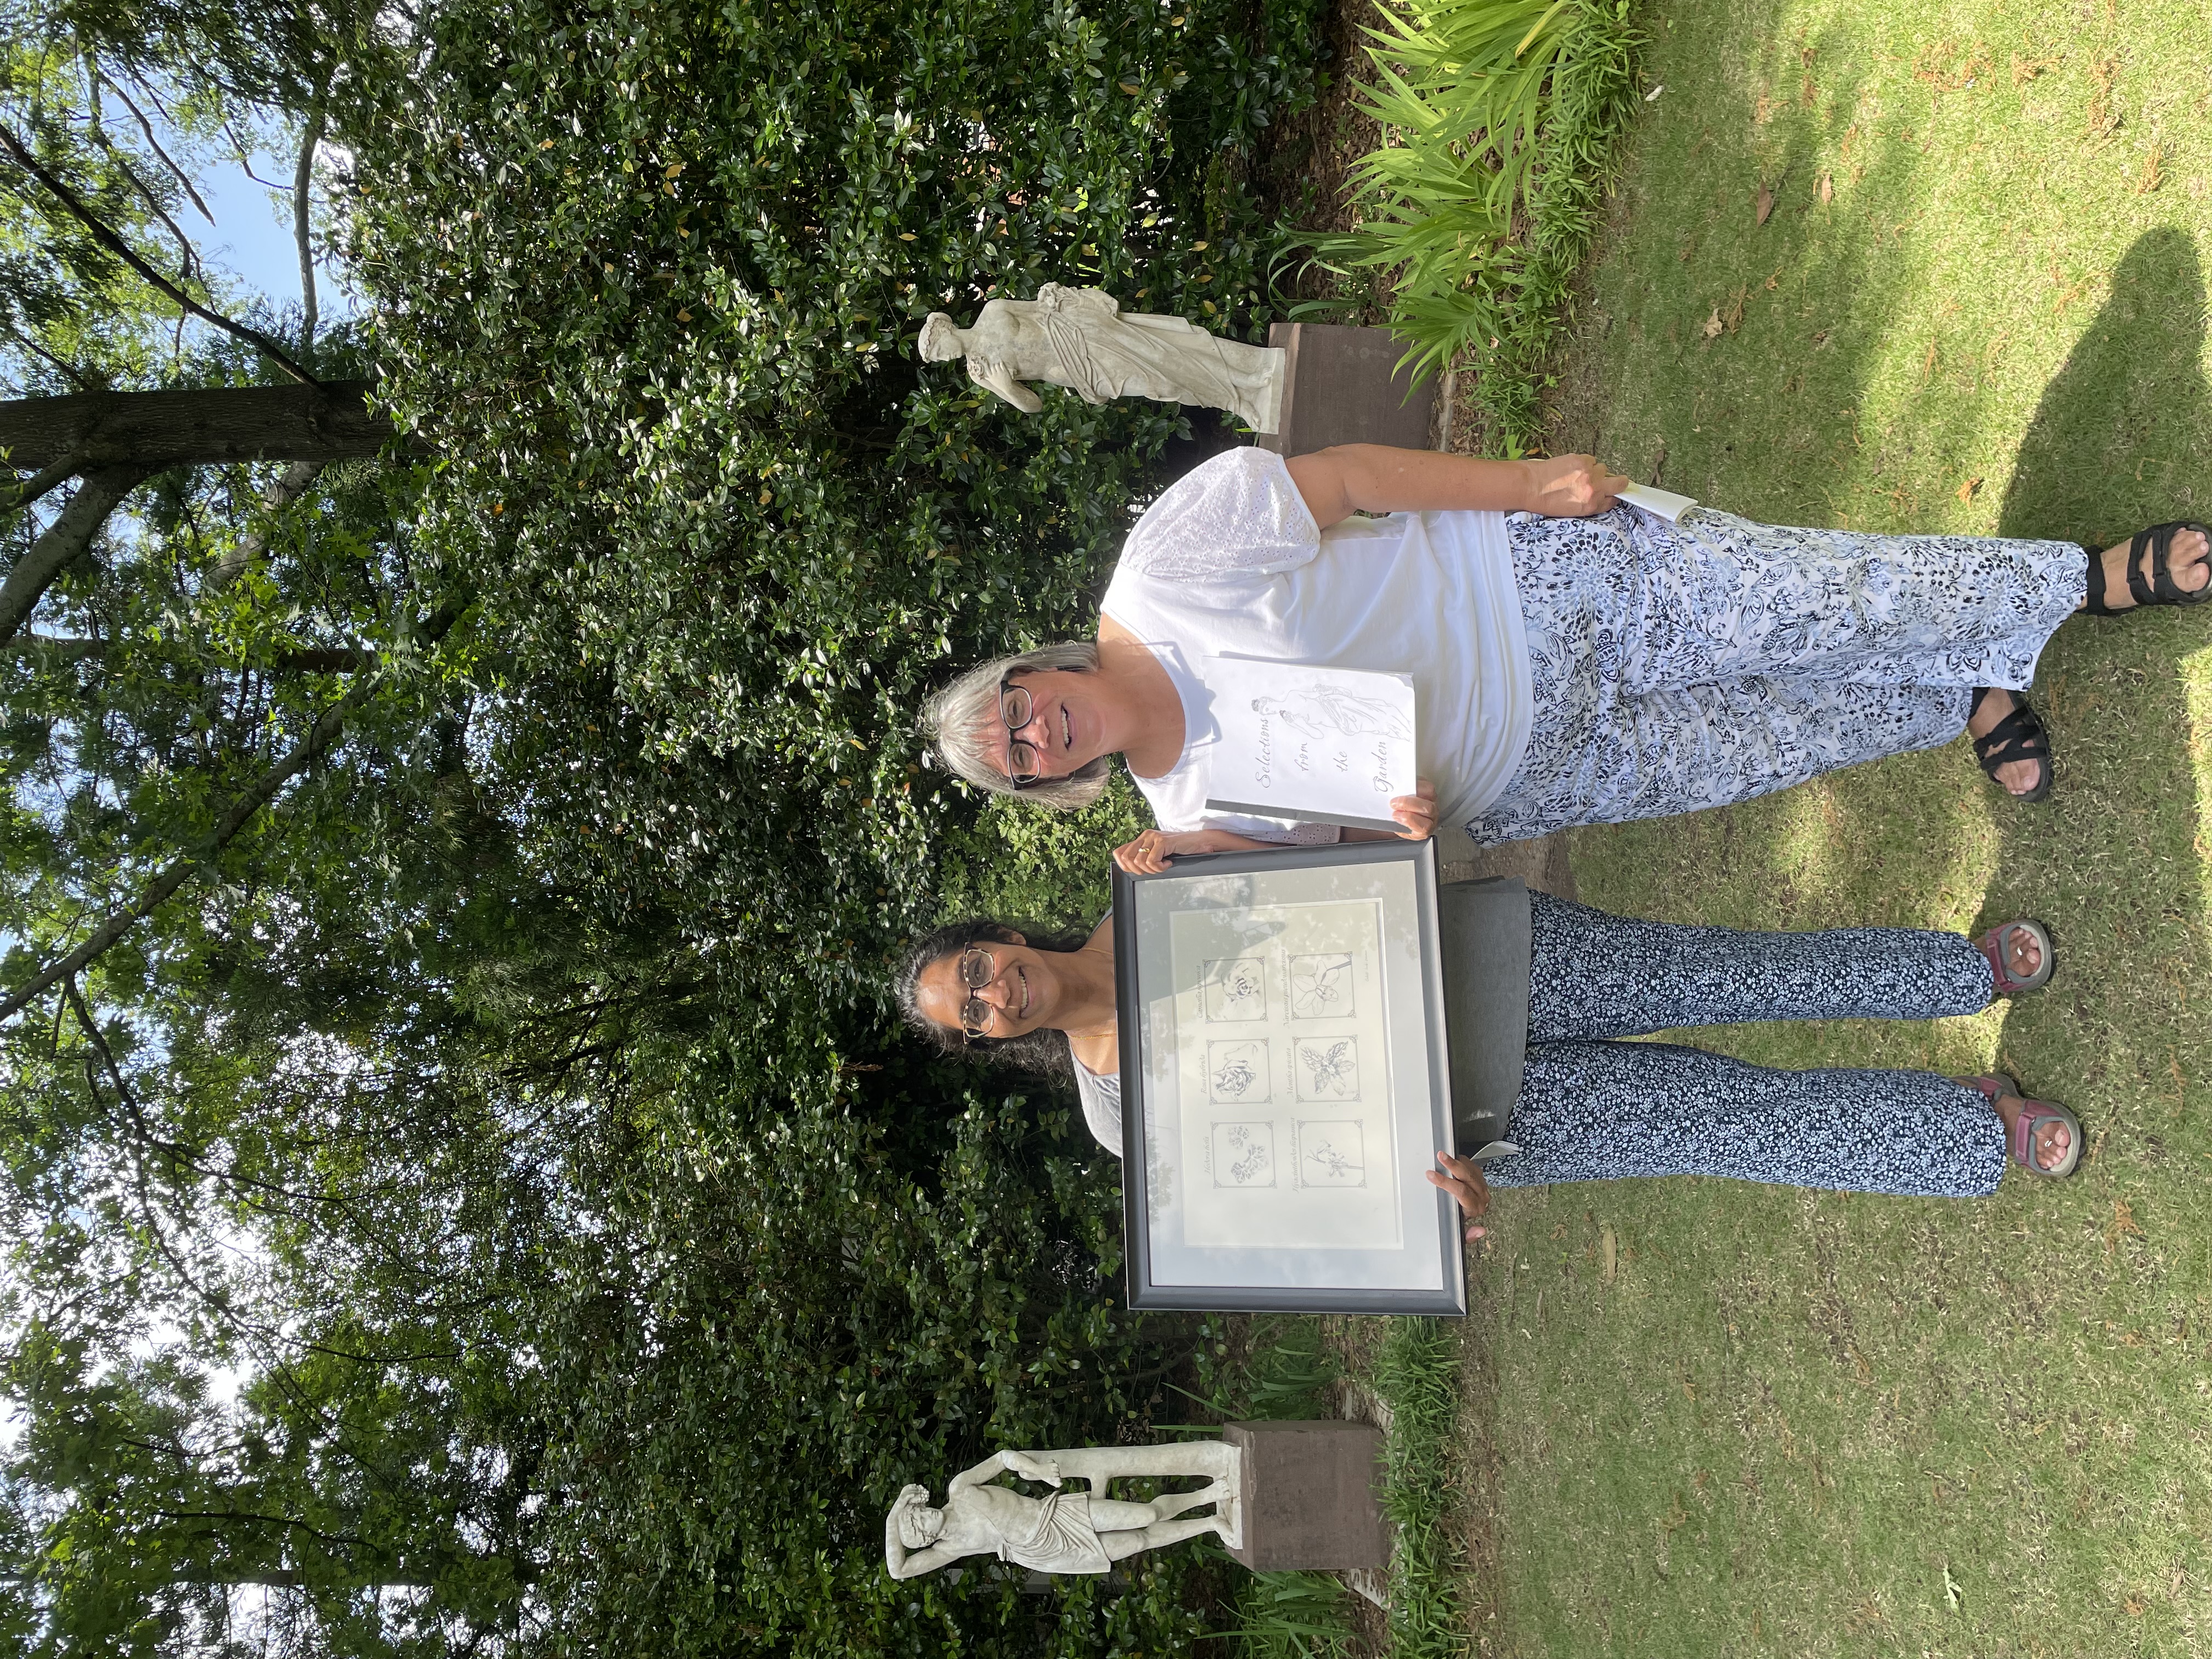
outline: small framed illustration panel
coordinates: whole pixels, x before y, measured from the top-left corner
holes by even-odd
[[[1464,1315],[1467,1300],[1459,1218],[1450,1198],[1423,1179],[1437,1149],[1455,1150],[1445,1042],[1433,842],[1379,842],[1182,858],[1159,875],[1115,874],[1114,916],[1121,1073],[1129,1304],[1133,1308]]]

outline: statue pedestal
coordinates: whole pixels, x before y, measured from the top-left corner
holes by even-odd
[[[1439,378],[1432,374],[1416,392],[1410,370],[1395,374],[1393,368],[1407,347],[1382,329],[1311,324],[1273,324],[1268,345],[1285,350],[1286,361],[1277,430],[1257,438],[1258,445],[1289,457],[1340,444],[1362,442],[1416,449],[1427,449]]]
[[[1382,1431],[1370,1425],[1334,1420],[1232,1423],[1224,1427],[1224,1443],[1238,1449],[1241,1536],[1228,1553],[1252,1571],[1379,1569],[1389,1560],[1389,1541],[1376,1496],[1382,1478]]]

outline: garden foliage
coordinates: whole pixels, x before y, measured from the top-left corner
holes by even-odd
[[[1131,809],[1119,793],[1084,827],[990,812],[921,763],[913,720],[924,690],[976,656],[1088,629],[1094,586],[1186,424],[1160,405],[1092,407],[1050,392],[1042,417],[1023,416],[912,349],[922,317],[1058,281],[1102,284],[1128,305],[1255,334],[1273,239],[1245,177],[1270,121],[1308,96],[1316,5],[731,3],[453,5],[428,11],[374,100],[352,112],[357,244],[387,396],[439,459],[416,523],[422,555],[478,597],[475,764],[536,871],[608,938],[659,933],[660,952],[620,958],[665,988],[670,1018],[639,1013],[568,1164],[575,1225],[551,1249],[539,1353],[561,1414],[546,1446],[539,1583],[552,1645],[578,1651],[1152,1652],[1199,1631],[1182,1556],[1036,1598],[989,1562],[896,1586],[881,1571],[881,1516],[903,1480],[936,1483],[1000,1444],[1067,1443],[1139,1431],[1190,1345],[1185,1321],[1136,1321],[1117,1310],[1119,1179],[1065,1103],[920,1053],[884,1025],[881,974],[892,945],[955,899],[1074,919],[1100,874],[1057,862]]]
[[[1140,402],[1095,410],[1063,393],[1029,418],[912,349],[922,317],[1058,281],[1103,284],[1127,304],[1251,333],[1270,242],[1243,176],[1266,123],[1305,92],[1315,0],[1261,6],[1054,3],[568,4],[448,6],[427,15],[390,106],[362,117],[358,261],[379,304],[377,340],[392,401],[446,458],[426,508],[425,539],[477,584],[534,717],[501,726],[494,763],[531,785],[546,854],[616,899],[669,895],[702,950],[825,987],[872,971],[882,942],[929,915],[932,860],[959,805],[921,765],[913,721],[924,690],[981,654],[1088,628],[1091,590],[1182,416]]]
[[[1072,1654],[1168,1651],[1206,1627],[1202,1557],[1190,1550],[1039,1596],[986,1560],[902,1586],[882,1572],[882,1514],[903,1481],[943,1482],[994,1448],[1147,1436],[1176,1377],[1221,1359],[1205,1325],[1119,1309],[1119,1177],[1064,1099],[922,1051],[885,1017],[882,971],[895,945],[952,904],[1087,921],[1104,902],[1094,850],[1135,827],[1128,788],[1072,820],[981,805],[921,764],[912,723],[922,690],[971,657],[1089,626],[1089,593],[1165,468],[1226,435],[1149,404],[1094,410],[1060,392],[1030,418],[912,353],[921,318],[1061,279],[1254,336],[1275,239],[1247,179],[1275,118],[1310,96],[1318,0],[1174,4],[453,3],[380,21],[245,9],[214,36],[159,8],[83,9],[70,84],[195,52],[287,120],[325,119],[353,161],[344,217],[368,300],[361,338],[321,341],[318,368],[376,375],[413,451],[332,467],[279,510],[270,465],[163,471],[39,603],[39,639],[7,655],[10,986],[21,986],[182,848],[209,850],[192,883],[0,1034],[0,1227],[10,1255],[0,1388],[25,1419],[0,1475],[0,1647],[23,1652]],[[36,347],[63,384],[231,383],[266,370],[233,349],[162,353],[159,308],[94,262]],[[209,848],[208,823],[351,692],[331,745],[233,841]],[[84,117],[36,136],[137,238],[160,246]],[[265,41],[265,74],[228,63],[240,41]],[[258,316],[304,353],[307,325]]]
[[[1384,10],[1368,51],[1377,81],[1356,94],[1364,112],[1383,126],[1387,142],[1357,164],[1352,179],[1371,204],[1356,231],[1320,242],[1322,258],[1341,268],[1391,273],[1390,321],[1421,372],[1471,363],[1480,398],[1509,447],[1528,442],[1537,428],[1536,376],[1595,228],[1613,139],[1632,107],[1633,31],[1626,0],[1416,0],[1401,13]]]

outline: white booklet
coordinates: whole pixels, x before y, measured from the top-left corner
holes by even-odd
[[[1271,662],[1233,656],[1206,658],[1205,675],[1220,738],[1212,770],[1207,810],[1393,830],[1400,827],[1389,815],[1390,800],[1415,792],[1415,692],[1408,675]]]
[[[1681,513],[1698,504],[1694,499],[1654,486],[1630,483],[1619,491],[1619,498],[1672,522],[1678,520]]]

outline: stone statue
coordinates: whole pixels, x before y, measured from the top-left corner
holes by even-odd
[[[1224,339],[1177,316],[1121,313],[1115,298],[1100,289],[1046,283],[1033,301],[995,298],[985,305],[973,326],[963,331],[946,313],[932,313],[925,320],[917,345],[921,357],[933,362],[964,357],[971,378],[1026,414],[1041,412],[1042,402],[1024,381],[1039,380],[1068,388],[1094,405],[1118,397],[1137,397],[1231,410],[1262,434],[1278,431],[1286,368],[1285,351]]]
[[[932,1508],[928,1487],[912,1484],[902,1489],[885,1519],[885,1564],[895,1580],[915,1577],[968,1555],[982,1554],[1048,1573],[1098,1574],[1127,1556],[1212,1531],[1233,1548],[1243,1541],[1237,1498],[1240,1453],[1220,1441],[1164,1446],[1084,1448],[1046,1452],[1001,1451],[952,1478],[944,1505]],[[1105,1491],[1113,1478],[1146,1476],[1206,1476],[1205,1486],[1142,1503],[1109,1498]],[[1088,1492],[1062,1489],[1038,1500],[994,1483],[1006,1472],[1060,1488],[1067,1479],[1088,1483]],[[1212,1516],[1179,1520],[1185,1511],[1211,1503]]]

